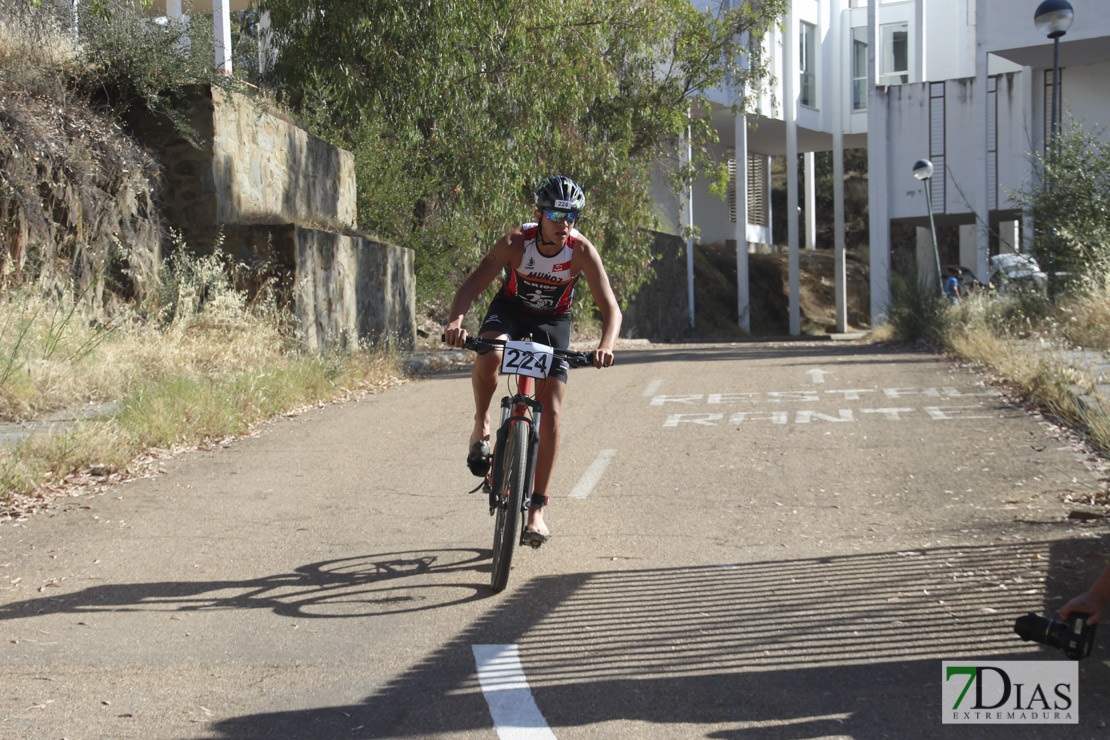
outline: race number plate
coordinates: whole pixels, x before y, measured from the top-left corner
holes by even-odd
[[[501,373],[524,375],[539,379],[545,379],[550,373],[554,356],[552,347],[538,343],[518,341],[507,341],[502,356]]]

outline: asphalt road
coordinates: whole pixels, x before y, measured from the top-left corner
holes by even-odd
[[[1020,641],[1011,631],[1015,616],[1053,611],[1094,577],[1107,557],[1106,525],[1069,522],[1066,500],[1103,487],[1100,469],[1051,425],[1008,402],[974,373],[926,354],[826,341],[623,349],[614,369],[572,371],[548,522],[555,536],[542,550],[518,550],[507,591],[489,593],[491,518],[464,465],[469,424],[469,377],[461,372],[442,374],[363,399],[286,418],[216,451],[187,453],[166,462],[164,475],[112,488],[0,529],[0,738],[516,738],[1107,737],[1110,632],[1078,666],[1077,725],[943,725],[943,661],[1058,661],[1063,653]]]

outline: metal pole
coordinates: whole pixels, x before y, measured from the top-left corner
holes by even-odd
[[[1049,165],[1054,168],[1059,159],[1059,129],[1057,100],[1060,91],[1059,76],[1059,35],[1054,38],[1052,99],[1051,112],[1051,139],[1049,143],[1048,158]],[[1054,238],[1050,243],[1047,289],[1049,299],[1054,302],[1056,290],[1057,254],[1058,245]],[[1056,172],[1051,172],[1049,176],[1049,187],[1054,188],[1053,180]],[[1055,228],[1052,228],[1053,238],[1055,235]]]
[[[944,294],[944,278],[942,274],[934,222],[930,189],[931,179],[923,181],[923,187],[926,195],[931,237],[934,249],[934,253],[936,261],[938,280],[942,298]]]
[[[1054,161],[1056,157],[1057,153],[1059,129],[1057,99],[1060,92],[1059,77],[1059,35],[1054,40],[1053,82],[1052,93],[1051,120],[1051,129],[1050,158]]]

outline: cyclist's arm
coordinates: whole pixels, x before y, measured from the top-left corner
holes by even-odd
[[[602,320],[602,334],[595,356],[595,366],[600,368],[612,365],[614,357],[613,351],[622,321],[622,313],[611,287],[607,274],[599,254],[594,246],[585,237],[579,236],[580,247],[576,256],[579,260],[579,267],[585,276],[594,300],[601,314]]]
[[[447,324],[444,331],[445,342],[453,346],[463,346],[468,332],[462,328],[463,319],[473,302],[503,270],[506,264],[511,264],[514,252],[514,245],[522,240],[522,230],[518,227],[501,238],[486,255],[475,270],[470,274],[456,292],[449,311]]]

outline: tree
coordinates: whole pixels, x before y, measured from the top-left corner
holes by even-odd
[[[1034,222],[1033,252],[1042,268],[1049,273],[1053,288],[1067,291],[1081,286],[1085,277],[1103,278],[1110,274],[1110,142],[1105,137],[1105,130],[1088,131],[1083,124],[1069,117],[1058,140],[1059,148],[1055,154],[1032,155],[1036,180],[1011,196],[1026,210],[1030,211]]]
[[[590,197],[582,227],[602,250],[619,296],[629,298],[645,275],[654,220],[649,171],[685,134],[691,110],[695,160],[687,170],[671,167],[676,185],[710,164],[706,146],[714,139],[703,92],[728,80],[756,86],[768,75],[758,51],[764,33],[784,10],[785,0],[751,2],[712,14],[699,11],[686,0],[263,0],[262,8],[270,12],[278,58],[271,81],[282,97],[318,134],[356,153],[360,228],[416,251],[418,280],[424,295],[446,295],[498,236],[529,212],[531,186],[544,175],[561,172],[580,180]]]

